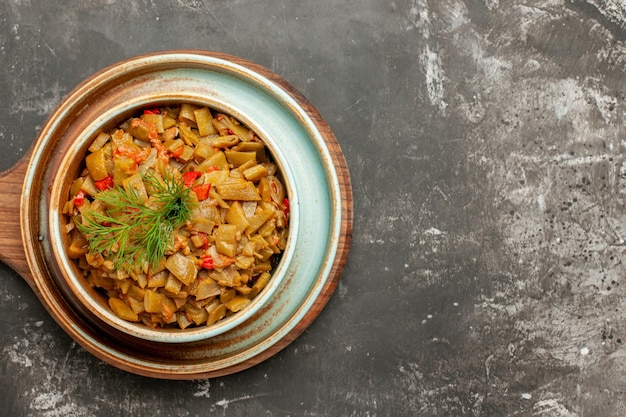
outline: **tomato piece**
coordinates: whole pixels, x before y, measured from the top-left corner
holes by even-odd
[[[182,177],[183,184],[187,187],[190,188],[193,184],[195,180],[201,176],[201,173],[197,171],[189,171],[185,173],[184,173]]]
[[[80,207],[84,204],[85,198],[86,193],[82,190],[80,190],[76,195],[74,199],[74,206],[76,207]]]
[[[172,151],[171,152],[172,156],[177,157],[177,158],[181,156],[184,151],[184,146],[180,146],[180,147]]]
[[[113,177],[110,175],[99,181],[95,181],[95,187],[102,191],[112,188],[113,188],[114,184]]]
[[[215,265],[212,256],[208,255],[203,255],[201,258],[201,262],[200,266],[203,268],[208,269],[214,269],[215,267]]]
[[[199,201],[202,201],[207,199],[209,195],[211,184],[207,183],[208,184],[204,184],[193,187],[192,189],[196,194]]]

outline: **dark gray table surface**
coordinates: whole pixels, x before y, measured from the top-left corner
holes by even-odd
[[[34,141],[48,114],[75,85],[102,67],[141,53],[170,49],[197,48],[229,53],[264,65],[291,83],[316,106],[334,131],[345,154],[353,182],[355,217],[352,251],[336,293],[316,321],[292,344],[260,365],[234,375],[203,381],[161,381],[129,374],[101,362],[72,341],[48,315],[28,286],[9,268],[0,264],[0,416],[65,417],[108,416],[500,416],[585,417],[626,415],[626,295],[624,253],[626,246],[626,88],[623,75],[626,62],[626,2],[619,0],[459,0],[237,1],[0,0],[0,170],[11,167]]]

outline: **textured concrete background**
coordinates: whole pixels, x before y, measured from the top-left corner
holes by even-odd
[[[626,3],[622,0],[395,0],[237,1],[0,0],[0,170],[11,166],[23,155],[54,106],[81,80],[106,65],[140,53],[175,48],[200,48],[225,52],[257,62],[278,73],[308,97],[331,125],[344,151],[354,183],[355,228],[350,259],[337,292],[312,326],[287,349],[250,370],[214,380],[182,382],[151,380],[117,370],[90,356],[61,331],[18,275],[0,264],[0,416],[50,417],[123,416],[462,416],[621,417],[626,415],[626,325],[625,303],[626,195],[626,91],[623,74],[626,61]]]

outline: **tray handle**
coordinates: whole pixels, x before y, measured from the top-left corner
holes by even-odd
[[[0,172],[0,260],[7,265],[17,273],[28,283],[31,288],[35,288],[34,280],[28,264],[22,239],[20,211],[22,195],[22,190],[28,165],[32,151],[32,147],[15,165],[4,171]]]

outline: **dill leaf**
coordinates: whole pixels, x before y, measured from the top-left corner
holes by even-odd
[[[93,210],[86,211],[82,216],[83,220],[77,226],[89,243],[90,252],[112,260],[115,268],[130,272],[141,270],[146,262],[152,267],[158,267],[168,249],[173,245],[175,231],[189,219],[193,205],[193,200],[190,195],[190,190],[179,180],[169,175],[160,178],[151,172],[143,176],[144,181],[152,190],[151,198],[152,202],[149,207],[133,187],[125,188],[118,186],[100,193],[95,196],[106,208],[104,213]]]

